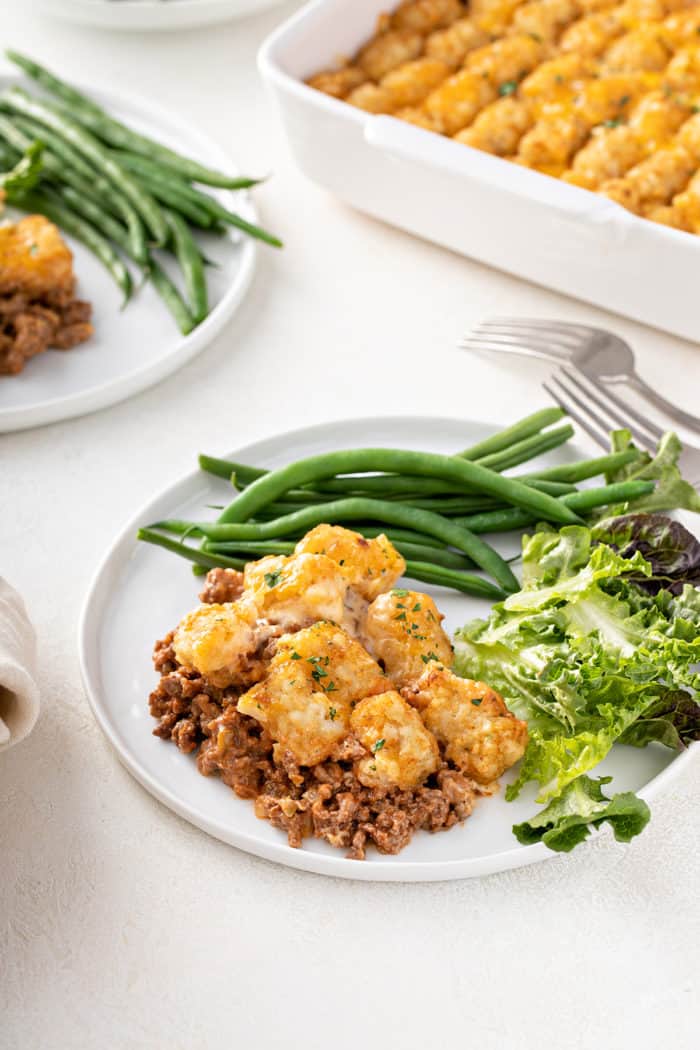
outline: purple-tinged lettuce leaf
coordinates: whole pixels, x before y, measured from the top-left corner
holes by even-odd
[[[661,514],[653,513],[636,513],[603,519],[591,529],[594,541],[608,545],[617,551],[622,558],[631,558],[638,553],[651,565],[651,574],[636,573],[630,577],[641,589],[653,594],[663,588],[679,595],[685,584],[700,585],[700,542],[681,523]]]
[[[657,742],[677,750],[682,750],[691,743],[700,739],[700,704],[685,690],[669,690],[646,710],[643,716],[630,725],[619,738],[620,743],[638,747],[643,747],[652,742]]]

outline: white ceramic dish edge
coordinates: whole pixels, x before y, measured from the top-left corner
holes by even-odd
[[[115,555],[135,549],[137,529],[170,509],[159,505],[165,498],[170,506],[192,482],[199,472],[189,471],[140,509],[124,526],[108,549],[93,575],[80,614],[78,628],[78,651],[80,671],[89,704],[95,718],[121,763],[147,791],[179,816],[217,839],[242,850],[286,866],[313,873],[362,881],[398,882],[409,881],[435,882],[481,876],[553,859],[555,855],[541,843],[498,853],[489,857],[427,863],[393,860],[390,866],[353,862],[350,873],[346,858],[307,852],[302,848],[293,851],[284,843],[261,843],[260,839],[224,826],[196,808],[183,802],[166,789],[120,746],[117,734],[101,705],[93,667],[99,618],[96,614],[103,592],[110,584],[108,569]],[[649,803],[700,753],[699,741],[677,757],[637,792]],[[326,424],[302,428],[305,434],[326,428]],[[610,833],[606,827],[592,833],[591,838]],[[434,417],[425,417],[425,422],[434,421]],[[391,421],[389,417],[382,417],[382,422]]]
[[[384,0],[313,0],[276,29],[259,49],[258,68],[275,96],[295,160],[308,176],[358,208],[410,232],[515,275],[688,339],[700,340],[700,320],[695,309],[694,274],[700,261],[700,238],[638,218],[607,199],[387,116],[372,116],[305,86],[304,78],[333,64],[336,56],[351,54],[371,34],[378,15],[388,6]]]

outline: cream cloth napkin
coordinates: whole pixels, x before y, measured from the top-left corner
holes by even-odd
[[[39,711],[39,692],[34,678],[36,655],[36,637],[21,597],[0,577],[0,751],[6,750],[26,737],[36,722]]]

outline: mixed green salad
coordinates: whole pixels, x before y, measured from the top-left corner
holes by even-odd
[[[602,790],[611,778],[592,779],[588,775],[616,743],[640,747],[655,743],[681,749],[700,737],[700,544],[683,525],[661,514],[641,512],[606,518],[592,527],[567,526],[558,531],[544,525],[523,538],[523,588],[494,606],[488,619],[473,620],[456,633],[456,672],[486,681],[501,693],[512,711],[528,722],[529,742],[517,780],[507,788],[506,798],[514,799],[531,780],[539,785],[538,801],[547,805],[540,813],[512,829],[521,843],[543,842],[554,850],[569,851],[589,835],[591,827],[609,821],[618,840],[628,841],[642,830],[650,818],[646,803],[629,791],[609,796]]]

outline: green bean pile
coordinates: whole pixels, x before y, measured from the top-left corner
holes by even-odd
[[[282,247],[281,240],[224,207],[219,200],[195,187],[194,183],[235,190],[253,187],[260,179],[230,176],[202,165],[121,124],[90,99],[29,58],[11,50],[6,56],[46,91],[49,98],[32,96],[16,85],[0,93],[0,168],[11,169],[36,142],[43,145],[40,186],[11,199],[22,209],[42,214],[88,247],[109,272],[128,302],[134,288],[133,277],[123,257],[133,262],[145,279],[150,281],[185,335],[204,320],[209,312],[204,258],[193,233],[193,228],[220,235],[229,225],[271,246]],[[174,256],[182,275],[183,295],[152,252],[159,248]]]
[[[643,496],[655,489],[653,481],[629,481],[578,490],[576,484],[618,469],[638,456],[635,449],[510,477],[500,473],[567,442],[574,432],[570,424],[554,427],[565,414],[554,406],[537,412],[456,455],[378,448],[330,452],[300,460],[273,471],[204,455],[199,456],[200,469],[231,482],[238,493],[213,522],[167,519],[140,530],[137,538],[164,548],[192,562],[196,573],[215,567],[244,568],[247,562],[269,554],[292,554],[296,540],[318,524],[349,524],[368,539],[384,532],[406,560],[406,577],[496,601],[521,587],[508,562],[479,535],[525,528],[542,521],[554,524],[582,523],[580,515],[597,508]],[[200,540],[198,547],[186,542],[190,537]]]

